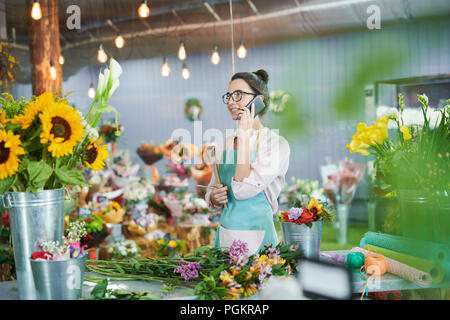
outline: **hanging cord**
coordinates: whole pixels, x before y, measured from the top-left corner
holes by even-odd
[[[231,29],[231,44],[232,62],[232,74],[236,73],[235,72],[235,68],[234,53],[234,26],[233,19],[232,4],[232,0],[230,0],[229,3],[230,11]]]

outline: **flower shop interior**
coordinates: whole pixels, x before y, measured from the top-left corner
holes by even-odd
[[[78,0],[0,0],[0,268],[0,300],[308,300],[312,299],[379,300],[450,300],[450,8],[448,0],[205,0]],[[225,214],[231,214],[226,203],[214,211],[212,178],[219,182],[225,169],[214,154],[219,141],[243,123],[230,117],[229,104],[245,98],[245,92],[227,92],[233,75],[247,71],[268,85],[263,103],[266,111],[260,122],[284,138],[289,145],[289,164],[270,219],[279,242],[255,249],[237,238],[226,246],[216,245]],[[267,205],[267,194],[273,195],[274,176],[259,192]],[[228,204],[235,213],[240,200],[229,194]],[[264,69],[269,77],[258,77]]]

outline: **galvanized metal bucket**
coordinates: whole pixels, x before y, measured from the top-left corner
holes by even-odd
[[[310,228],[305,225],[298,225],[295,223],[284,222],[280,222],[282,230],[284,244],[294,244],[299,245],[300,250],[302,250],[303,256],[307,258],[314,258],[318,259],[320,254],[320,250],[322,229],[322,221],[312,222],[312,227]]]
[[[38,241],[57,241],[62,242],[64,223],[64,200],[65,188],[39,191],[38,194],[22,192],[8,192],[0,196],[1,201],[3,206],[9,213],[16,271],[18,283],[19,295],[19,299],[30,300],[38,298],[29,261],[32,254],[37,248]]]
[[[33,274],[34,282],[38,295],[38,300],[77,300],[82,297],[82,293],[87,255],[81,258],[58,261],[36,260],[30,259],[31,268]]]

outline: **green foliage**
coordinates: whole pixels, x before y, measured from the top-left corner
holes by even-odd
[[[135,291],[124,289],[116,289],[112,290],[107,288],[108,284],[108,279],[105,278],[99,283],[95,286],[91,292],[91,299],[102,300],[157,300],[161,299],[161,296],[153,294],[153,293],[147,290],[143,290],[135,292]]]

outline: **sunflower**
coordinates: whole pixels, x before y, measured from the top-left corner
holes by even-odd
[[[116,212],[120,210],[121,208],[120,204],[118,202],[112,201],[109,205],[109,211],[116,211]]]
[[[318,200],[314,198],[312,198],[308,205],[308,209],[314,216],[318,214],[322,213],[323,209],[322,211],[323,205],[321,204],[319,204]]]
[[[0,110],[0,124],[3,129],[6,125],[7,120],[6,119],[6,111],[4,111]]]
[[[53,102],[44,110],[40,116],[42,123],[42,132],[40,136],[40,140],[42,144],[49,143],[48,149],[52,154],[52,156],[57,158],[71,154],[72,154],[74,148],[84,137],[84,127],[79,113],[73,108],[62,102]]]
[[[103,161],[109,157],[108,151],[106,149],[107,145],[98,146],[103,142],[102,136],[97,140],[91,140],[86,148],[86,153],[85,151],[86,159],[85,164],[89,167],[93,169],[94,171],[98,171],[102,169],[105,165]]]
[[[17,156],[25,154],[25,150],[20,146],[21,143],[19,135],[14,135],[12,131],[0,130],[0,181],[8,177],[14,175],[18,171],[20,160]]]
[[[24,130],[31,126],[36,116],[41,113],[50,105],[54,102],[54,95],[50,92],[46,92],[37,97],[35,101],[31,101],[25,109],[23,115],[17,115],[10,121],[14,124],[20,124]]]

